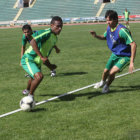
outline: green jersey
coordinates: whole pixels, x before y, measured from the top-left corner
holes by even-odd
[[[36,32],[31,36],[36,40],[38,48],[40,51],[43,57],[49,57],[50,54],[53,48],[56,44],[57,40],[57,36],[53,33],[52,32],[50,28],[44,30],[40,30]],[[25,55],[30,59],[34,60],[36,62],[34,63],[41,64],[41,60],[40,58],[33,49],[32,46],[28,46],[30,47],[25,51]]]
[[[128,11],[126,11],[123,13],[126,19],[128,19],[129,18],[130,12]]]

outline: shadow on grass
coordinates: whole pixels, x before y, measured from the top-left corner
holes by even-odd
[[[62,101],[71,101],[76,99],[74,98],[85,96],[89,96],[86,98],[90,99],[93,98],[97,96],[109,94],[112,94],[120,92],[122,93],[127,91],[128,92],[139,90],[140,90],[140,85],[137,85],[133,86],[111,86],[112,89],[112,87],[121,88],[121,89],[114,90],[110,90],[110,92],[105,94],[101,93],[102,89],[99,90],[101,91],[96,91],[84,93],[74,94],[67,95],[60,97],[57,98],[60,99]],[[61,96],[57,94],[48,94],[46,95],[39,95],[42,96],[51,96],[55,97],[56,96]],[[55,100],[57,101],[53,101],[55,102],[59,102],[59,100]]]
[[[114,90],[110,90],[110,92],[108,93],[102,94],[104,93],[98,92],[101,94],[98,95],[94,94],[93,95],[93,96],[87,98],[90,99],[93,97],[99,96],[99,95],[112,94],[120,92],[122,93],[127,91],[128,92],[139,90],[140,90],[140,85],[136,85],[134,86],[111,86],[112,89],[112,87],[121,88],[121,89]],[[101,90],[102,92],[102,89]]]
[[[34,112],[32,113],[37,112],[47,111],[47,109],[45,108],[35,108],[30,112]]]
[[[76,75],[80,75],[87,74],[87,72],[69,72],[67,73],[60,73],[56,75],[59,76],[67,76]]]
[[[83,93],[75,94],[71,94],[60,97],[58,97],[59,100],[52,101],[55,102],[59,102],[61,100],[62,101],[72,101],[76,99],[74,98],[80,97],[87,96],[91,96],[90,97],[87,98],[91,99],[89,98],[92,96],[93,97],[100,96],[98,95],[103,95],[101,92],[97,91],[93,92]],[[48,94],[46,95],[39,95],[42,96],[54,96],[52,98],[57,96],[61,96],[56,94],[51,95],[53,94]],[[61,95],[62,95],[62,94],[61,93]]]
[[[56,76],[54,77],[66,76],[79,75],[89,74],[86,72],[74,72],[62,73],[57,73],[56,71]],[[44,76],[48,76],[47,77],[51,75],[49,74],[44,74]]]

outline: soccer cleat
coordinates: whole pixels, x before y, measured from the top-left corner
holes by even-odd
[[[25,95],[29,94],[29,90],[25,89],[26,90],[23,90],[22,94]]]
[[[30,77],[30,75],[29,74],[25,74],[25,77]]]
[[[101,79],[101,81],[96,84],[95,84],[94,88],[97,89],[103,87],[105,85],[106,81],[102,81]]]
[[[34,95],[33,95],[29,93],[28,96],[32,98],[33,98],[34,101]]]
[[[53,70],[51,72],[51,77],[52,77],[56,76],[56,72],[57,71]]]
[[[105,84],[102,90],[102,93],[108,93],[109,91],[109,86],[106,84]]]

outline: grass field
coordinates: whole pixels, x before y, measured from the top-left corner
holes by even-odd
[[[139,140],[140,138],[140,72],[135,73],[121,78],[116,79],[112,85],[110,93],[106,94],[101,94],[101,89],[97,89],[89,88],[81,91],[44,104],[37,106],[36,107],[33,112],[25,112],[21,111],[9,116],[0,119],[0,140],[76,140]],[[64,26],[63,30],[59,38],[58,46],[61,50],[61,54],[56,54],[54,50],[50,57],[50,61],[58,66],[57,71],[57,76],[53,78],[50,75],[50,71],[44,66],[42,67],[44,78],[42,82],[35,93],[35,100],[39,102],[65,93],[100,81],[102,72],[110,54],[105,41],[100,41],[96,39],[93,39],[89,32],[91,30],[96,30],[98,34],[102,34],[106,30],[106,25],[76,25],[74,26]],[[25,71],[19,66],[20,60],[20,53],[22,32],[20,28],[14,29],[0,29],[0,105],[0,115],[18,109],[20,100],[23,96],[21,93],[26,86],[28,78],[24,78]],[[140,68],[140,48],[139,50],[140,42],[140,24],[136,23],[130,25],[133,37],[137,44],[137,55],[135,61],[135,69]],[[34,30],[43,29],[47,27],[33,27]],[[122,73],[128,72],[128,67]]]

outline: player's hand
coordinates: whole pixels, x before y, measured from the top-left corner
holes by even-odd
[[[130,63],[129,68],[129,73],[133,73],[134,68],[134,64],[132,63]]]
[[[90,34],[94,37],[96,37],[96,32],[94,31],[90,31]]]
[[[47,62],[48,58],[46,57],[41,57],[41,59],[43,62],[43,63]]]

